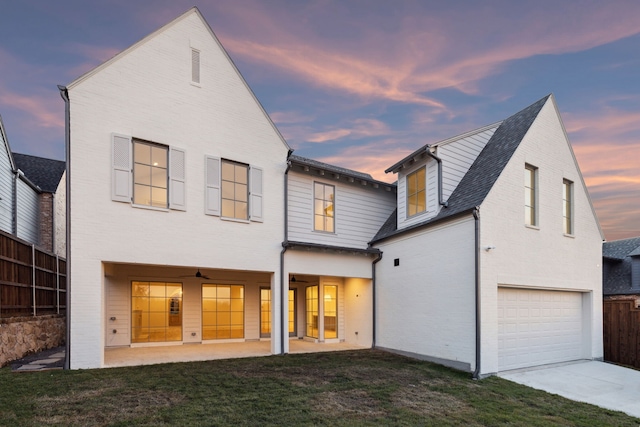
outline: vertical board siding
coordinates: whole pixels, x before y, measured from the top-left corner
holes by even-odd
[[[13,194],[12,190],[14,175],[12,170],[6,143],[3,139],[1,130],[0,133],[0,230],[10,233],[14,232],[12,231]]]
[[[395,207],[396,200],[394,191],[388,192],[366,186],[346,184],[339,181],[329,180],[290,172],[288,187],[288,201],[289,241],[295,241],[365,249],[368,243],[374,236],[389,216]],[[335,233],[313,232],[313,182],[319,182],[335,186]]]
[[[28,241],[35,244],[38,244],[38,193],[21,180],[18,180],[17,185],[17,237]]]
[[[604,355],[604,359],[607,361],[640,368],[640,309],[636,307],[635,300],[606,300],[603,305],[603,317],[604,329],[603,333]]]

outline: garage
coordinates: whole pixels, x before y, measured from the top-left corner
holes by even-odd
[[[583,352],[583,330],[582,293],[578,292],[550,291],[499,287],[498,292],[498,367],[501,371],[581,359]]]

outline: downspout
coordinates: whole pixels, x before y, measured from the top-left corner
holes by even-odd
[[[283,248],[280,254],[280,279],[281,295],[280,312],[281,326],[280,331],[282,336],[281,339],[280,354],[285,355],[285,338],[288,338],[288,333],[285,332],[285,326],[283,321],[284,317],[284,303],[283,305],[285,288],[284,267],[284,255],[288,248],[288,177],[288,173],[291,168],[291,162],[289,159],[294,150],[289,150],[287,156],[287,166],[284,173],[284,240],[282,244]]]
[[[375,348],[376,344],[376,283],[376,264],[381,260],[383,256],[383,252],[379,252],[378,256],[376,258],[372,263],[372,324],[372,348]]]
[[[448,206],[448,202],[444,201],[443,194],[443,179],[442,160],[437,156],[431,152],[431,146],[427,145],[425,148],[425,153],[431,157],[437,162],[438,168],[438,186],[439,200],[439,204],[446,208]]]
[[[18,195],[17,188],[17,184],[19,173],[17,169],[14,173],[14,179],[12,191],[12,234],[18,237],[18,214],[17,205],[18,207],[17,199]]]
[[[475,249],[474,247],[475,255],[475,302],[476,308],[475,312],[476,334],[476,346],[475,369],[473,373],[473,379],[479,379],[481,358],[481,324],[480,285],[480,215],[479,206],[476,206],[473,211],[473,214],[475,226]]]
[[[61,96],[65,103],[65,168],[66,180],[65,184],[66,198],[65,216],[66,232],[66,292],[65,308],[66,326],[65,354],[64,369],[69,370],[70,366],[71,310],[71,267],[70,233],[71,229],[70,213],[71,207],[71,190],[70,157],[70,101],[67,88],[65,86],[57,85]]]

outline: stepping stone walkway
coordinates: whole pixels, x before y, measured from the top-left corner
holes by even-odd
[[[62,369],[64,364],[65,352],[64,347],[59,347],[47,350],[27,356],[24,358],[11,363],[12,371],[15,372],[29,372],[50,370],[57,369]]]

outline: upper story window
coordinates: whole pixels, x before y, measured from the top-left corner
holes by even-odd
[[[168,179],[168,147],[161,145],[133,139],[133,180],[134,184],[133,191],[133,203],[137,205],[149,206],[163,208],[167,208],[168,204],[168,193],[167,189]]]
[[[334,203],[335,187],[331,185],[315,182],[314,183],[314,230],[317,231],[334,232],[335,228]]]
[[[537,226],[537,169],[533,166],[526,164],[524,174],[525,204],[525,225],[532,226]]]
[[[200,51],[195,49],[191,49],[192,75],[192,82],[195,83],[199,84],[200,82]]]
[[[159,144],[134,138],[130,136],[112,133],[112,183],[111,200],[119,202],[129,203],[139,207],[144,207],[179,210],[186,210],[186,156],[185,151],[177,147]]]
[[[572,182],[564,178],[563,183],[563,233],[569,235],[573,234],[573,211],[572,207],[573,201],[573,182]]]
[[[249,193],[249,166],[247,165],[222,159],[221,162],[221,181],[222,217],[245,220],[249,219],[248,207]]]
[[[426,211],[426,167],[423,167],[407,175],[406,179],[407,197],[407,217],[409,217],[420,213]]]

